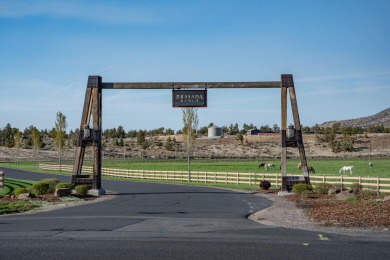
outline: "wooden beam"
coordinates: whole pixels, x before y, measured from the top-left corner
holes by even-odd
[[[102,83],[102,89],[168,89],[191,88],[280,88],[282,84],[280,81],[272,81],[268,82],[141,82],[127,83],[123,82],[111,83]]]

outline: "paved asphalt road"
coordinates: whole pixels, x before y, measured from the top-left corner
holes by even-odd
[[[254,194],[202,187],[120,181],[103,180],[103,187],[118,194],[111,199],[96,203],[46,212],[0,216],[0,259],[218,259],[390,259],[390,239],[370,239],[265,226],[248,220],[248,215],[271,205],[271,202]],[[0,168],[5,171],[6,177],[35,180],[52,177],[52,175]],[[70,176],[54,176],[69,183]]]

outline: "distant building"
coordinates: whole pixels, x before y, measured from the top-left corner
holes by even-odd
[[[249,136],[254,135],[258,135],[262,132],[260,130],[256,129],[250,129],[249,131],[248,129],[246,135]]]
[[[222,136],[222,131],[220,127],[216,126],[212,126],[208,128],[208,138],[221,138]]]
[[[246,135],[249,136],[257,135],[261,136],[266,135],[264,136],[271,135],[275,135],[279,134],[279,133],[271,131],[261,131],[257,129],[249,129],[251,130],[247,130]]]

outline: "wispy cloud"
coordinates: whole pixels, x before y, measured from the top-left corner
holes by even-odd
[[[0,6],[0,17],[16,18],[45,15],[60,18],[67,18],[85,20],[106,24],[113,24],[117,25],[122,24],[126,25],[133,24],[149,24],[159,22],[161,22],[162,15],[159,15],[169,10],[162,10],[149,7],[145,8],[138,6],[123,5],[121,6],[108,3],[98,3],[94,1],[87,2],[77,1],[58,1],[40,0],[32,2],[32,1],[21,0],[19,1],[4,1]]]
[[[390,75],[390,70],[386,70],[372,71],[356,72],[343,74],[325,75],[318,76],[314,77],[301,78],[295,81],[298,83],[311,82],[322,82],[346,80],[351,80],[367,78],[378,77],[389,77]]]
[[[331,83],[323,83],[321,84],[317,84],[313,86],[303,86],[301,91],[299,87],[297,90],[298,95],[299,93],[299,97],[317,97],[315,98],[323,97],[321,98],[340,96],[350,97],[353,95],[360,95],[362,96],[367,95],[371,96],[375,94],[384,95],[390,95],[390,85],[384,85],[376,83],[368,84],[359,84],[353,85],[347,84],[343,85],[342,83],[335,84]]]

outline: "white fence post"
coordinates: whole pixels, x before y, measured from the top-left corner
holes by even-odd
[[[380,193],[380,179],[381,178],[377,177],[377,195],[381,194]]]

